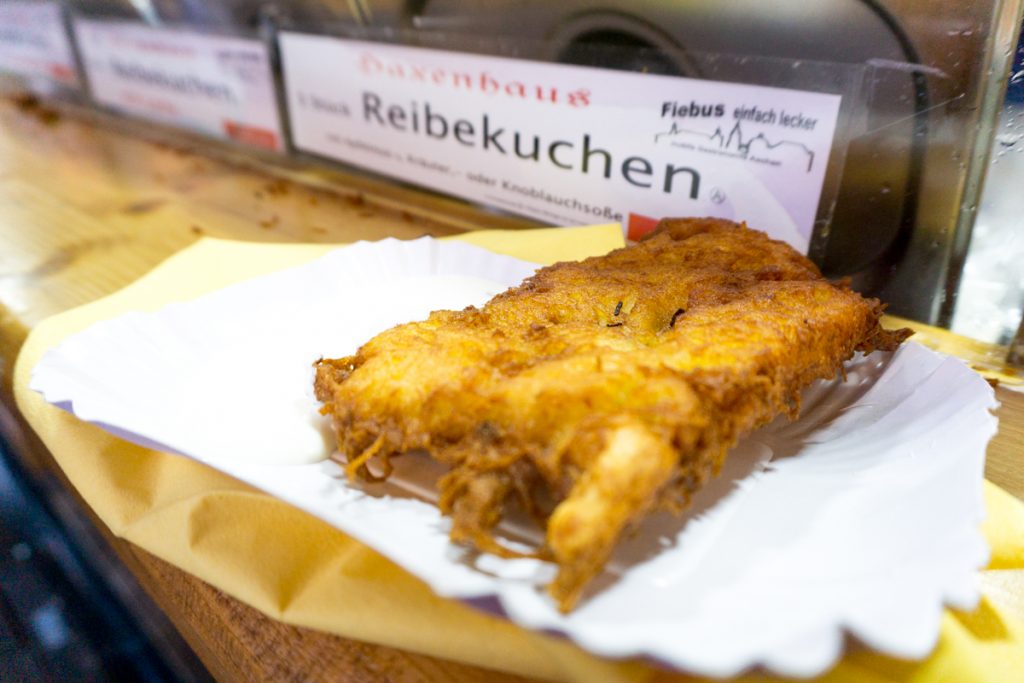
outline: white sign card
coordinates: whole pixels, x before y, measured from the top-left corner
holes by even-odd
[[[0,3],[0,71],[8,71],[30,79],[40,79],[72,88],[78,87],[79,83],[71,46],[63,21],[59,2],[32,2],[10,1]]]
[[[303,150],[557,225],[619,221],[634,239],[651,229],[658,217],[705,215],[745,221],[806,252],[810,241],[840,107],[839,95],[500,58],[286,32],[280,38],[287,101],[294,145]]]
[[[260,40],[223,36],[196,34],[167,29],[158,29],[128,22],[75,20],[74,27],[83,63],[94,99],[101,104],[122,112],[212,136],[272,150],[283,150],[283,139],[267,49]]]

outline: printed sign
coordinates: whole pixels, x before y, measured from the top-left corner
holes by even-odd
[[[283,141],[266,46],[258,40],[193,34],[123,22],[75,20],[74,27],[83,63],[95,101],[122,112],[213,136],[273,150],[283,149]]]
[[[300,149],[558,225],[619,221],[634,238],[651,229],[659,216],[706,215],[745,220],[804,251],[808,247],[839,113],[840,95],[836,95],[454,53],[286,32],[280,36],[286,93],[294,144]]]
[[[13,1],[0,3],[0,71],[9,71],[31,79],[39,78],[69,87],[77,87],[79,83],[72,52],[63,21],[59,4],[55,2],[27,2]]]

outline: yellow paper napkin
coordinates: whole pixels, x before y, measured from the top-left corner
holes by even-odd
[[[48,348],[95,322],[132,310],[153,310],[174,301],[187,300],[241,280],[308,262],[333,248],[321,245],[258,244],[205,239],[172,257],[137,282],[111,296],[45,320],[30,333],[14,369],[17,404],[84,499],[113,532],[275,618],[353,638],[539,678],[570,681],[645,681],[677,678],[638,662],[614,662],[591,656],[564,640],[531,632],[434,595],[422,582],[323,522],[212,469],[185,458],[148,450],[121,440],[50,405],[27,388],[31,370]],[[822,681],[983,681],[1024,680],[1024,505],[993,485],[985,484],[989,518],[983,529],[993,549],[991,569],[981,575],[985,599],[972,614],[946,613],[938,648],[922,663],[899,662],[852,644],[842,661]],[[604,253],[623,244],[618,225],[582,228],[475,232],[453,238],[542,264]]]

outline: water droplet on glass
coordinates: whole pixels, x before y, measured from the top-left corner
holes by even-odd
[[[1015,146],[1024,138],[1024,134],[1017,132],[1012,132],[1012,128],[1011,131],[1004,131],[996,135],[996,141],[1000,148],[1009,148]]]

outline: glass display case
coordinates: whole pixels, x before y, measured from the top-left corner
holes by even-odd
[[[821,207],[812,253],[830,276],[851,276],[856,287],[882,296],[894,313],[931,323],[949,325],[979,192],[1020,14],[1020,3],[892,2],[838,0],[821,3],[692,2],[682,3],[561,3],[556,11],[537,2],[421,2],[404,5],[363,3],[357,18],[339,12],[333,19],[408,30],[421,32],[432,46],[483,53],[520,45],[518,57],[705,78],[707,55],[738,55],[759,58],[764,69],[773,69],[780,59],[795,65],[805,60],[864,66],[859,115],[850,134],[839,187],[831,206]],[[309,4],[293,9],[293,21],[323,26],[324,4]],[[718,67],[712,79],[757,81],[759,68],[734,63],[738,74]]]
[[[990,0],[969,3],[902,0],[834,0],[811,4],[789,0],[768,6],[757,2],[564,2],[555,7],[537,2],[416,0],[407,2],[288,2],[225,0],[220,2],[85,0],[58,3],[73,24],[85,21],[131,21],[143,26],[264,40],[280,101],[285,99],[276,37],[283,31],[345,37],[473,55],[490,55],[530,62],[586,66],[656,76],[789,87],[796,90],[841,93],[845,110],[839,125],[807,250],[830,277],[851,277],[854,287],[885,299],[895,314],[948,327],[953,321],[963,269],[996,132],[1006,78],[1019,32],[1021,3]],[[842,76],[843,86],[828,85],[811,65],[825,65]],[[324,157],[301,156],[310,163],[324,163]],[[283,140],[280,151],[296,149]],[[287,120],[278,135],[287,138]]]

